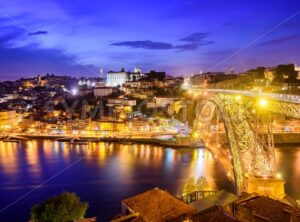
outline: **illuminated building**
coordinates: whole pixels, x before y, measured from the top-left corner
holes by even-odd
[[[135,81],[140,79],[143,75],[140,68],[136,68],[135,67],[134,72],[126,72],[123,67],[119,72],[110,71],[107,73],[107,77],[106,82],[107,86],[113,86],[113,87],[117,86],[121,86],[128,81]]]
[[[298,74],[297,79],[300,80],[300,66],[295,65],[295,71],[299,73]]]
[[[114,93],[115,92],[117,92],[117,89],[113,87],[97,87],[94,89],[94,93],[95,97],[105,97],[110,95]]]
[[[104,118],[99,121],[92,121],[90,127],[93,130],[99,131],[112,132],[123,132],[125,129],[126,125],[124,121],[118,121],[111,119],[106,119]]]
[[[0,128],[8,128],[13,127],[17,122],[18,124],[19,119],[19,115],[15,112],[17,111],[12,110],[9,110],[5,111],[0,111]]]
[[[197,74],[190,77],[190,84],[194,86],[204,85],[207,84],[216,83],[222,81],[233,79],[237,77],[237,75],[233,74],[226,74],[222,72],[209,72],[207,73]]]
[[[122,70],[119,72],[115,72],[111,71],[107,73],[107,86],[113,86],[113,87],[117,86],[121,86],[128,80],[127,73],[122,67]]]
[[[160,107],[164,108],[174,103],[175,98],[173,97],[156,97],[155,99],[156,107]]]

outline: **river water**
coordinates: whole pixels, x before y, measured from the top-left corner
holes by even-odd
[[[46,141],[30,141],[18,144],[0,143],[0,222],[18,222],[27,221],[30,217],[30,208],[34,205],[53,195],[59,194],[63,191],[76,192],[83,200],[88,202],[90,206],[87,212],[87,216],[97,216],[98,221],[107,221],[121,212],[121,200],[157,186],[170,192],[175,195],[181,192],[183,184],[191,177],[205,176],[213,189],[224,189],[233,192],[235,187],[227,178],[221,167],[207,150],[201,149],[183,149],[177,150],[148,145],[131,145],[112,143],[92,143],[88,145],[75,145],[71,146],[65,143]],[[293,197],[300,199],[300,146],[283,146],[276,149],[278,169],[287,182],[285,191]]]

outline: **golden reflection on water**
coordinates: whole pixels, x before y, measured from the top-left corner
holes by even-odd
[[[47,173],[54,174],[59,170],[69,165],[81,157],[85,157],[80,163],[83,170],[90,170],[86,174],[86,182],[88,183],[89,179],[99,181],[106,186],[112,184],[119,186],[123,186],[129,189],[135,189],[137,185],[144,187],[155,186],[165,186],[166,189],[171,188],[173,192],[180,193],[185,182],[191,177],[197,178],[202,176],[206,177],[207,181],[214,190],[217,187],[215,183],[218,179],[218,185],[223,184],[222,179],[224,175],[221,168],[217,165],[215,160],[208,150],[200,149],[174,149],[142,144],[92,143],[85,145],[71,145],[67,143],[48,141],[34,141],[22,142],[18,144],[14,143],[6,143],[0,142],[0,170],[1,174],[5,179],[5,183],[13,183],[17,180],[27,183],[31,183],[32,178],[40,181]],[[288,147],[275,150],[278,170],[282,175],[283,179],[287,181],[286,186],[289,190],[288,194],[300,200],[300,147]],[[26,176],[21,173],[28,174],[28,182]],[[95,179],[95,175],[100,177]],[[98,185],[100,190],[101,184]]]
[[[295,198],[300,200],[300,147],[299,145],[297,146],[283,146],[285,147],[279,149],[275,149],[276,165],[277,171],[282,177],[286,182],[286,185],[285,185],[287,193]],[[288,193],[291,192],[292,190],[292,193]]]
[[[13,174],[17,173],[18,169],[19,162],[18,159],[18,155],[17,144],[13,143],[8,143],[0,142],[0,163],[1,171],[2,171],[6,174]]]
[[[41,169],[39,157],[40,157],[39,152],[37,141],[27,141],[26,143],[25,154],[27,162],[28,167],[28,171],[29,171],[31,176],[37,178],[39,178],[41,175]]]
[[[177,150],[150,145],[142,144],[123,144],[101,143],[90,143],[87,145],[71,145],[66,143],[46,141],[29,141],[21,144],[5,143],[0,143],[0,162],[1,170],[6,174],[13,174],[18,172],[19,162],[18,155],[20,155],[20,149],[24,149],[25,160],[27,169],[31,176],[37,179],[41,177],[42,172],[41,165],[46,164],[50,167],[58,162],[52,161],[61,161],[71,163],[74,161],[74,154],[84,157],[84,161],[93,167],[96,160],[98,168],[105,168],[109,177],[115,180],[121,180],[125,182],[134,182],[130,180],[139,169],[147,170],[148,169],[156,170],[169,178],[175,177],[180,179],[177,190],[179,192],[184,183],[191,177],[197,177],[205,176],[212,188],[216,187],[213,177],[213,173],[216,169],[215,162],[211,155],[207,150],[199,149],[191,149]]]

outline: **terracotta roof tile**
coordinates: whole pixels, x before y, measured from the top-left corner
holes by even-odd
[[[271,221],[282,222],[286,222],[286,221],[290,222],[291,216],[293,217],[292,221],[295,222],[299,222],[300,220],[300,210],[281,202],[267,197],[261,196],[258,197],[255,197],[245,201],[238,204],[238,208],[239,207],[245,208],[252,212],[254,212],[255,217],[258,218],[263,218],[267,219]]]
[[[138,212],[141,218],[146,222],[160,222],[172,219],[184,214],[191,214],[196,212],[196,209],[186,204],[175,197],[169,193],[158,188],[156,188],[122,201],[122,202],[135,212]]]
[[[190,220],[194,222],[234,222],[238,222],[239,220],[237,218],[223,210],[221,207],[216,206],[203,211],[198,213],[190,217]]]

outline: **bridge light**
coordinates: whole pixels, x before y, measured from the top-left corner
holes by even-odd
[[[266,107],[268,105],[268,101],[266,99],[262,98],[259,100],[259,105],[262,107]]]
[[[242,98],[240,95],[236,95],[235,98],[236,101],[240,101]]]
[[[193,136],[194,139],[198,139],[199,137],[199,136],[198,132],[194,132],[192,136]]]
[[[282,175],[279,173],[277,173],[276,176],[277,179],[282,179]]]

